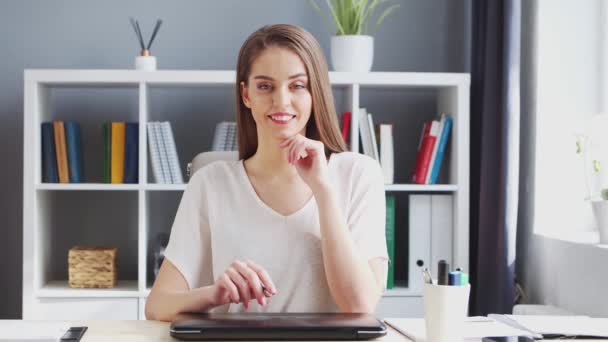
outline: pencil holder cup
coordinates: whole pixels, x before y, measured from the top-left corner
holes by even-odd
[[[426,342],[459,342],[464,340],[464,323],[467,315],[470,290],[470,284],[458,286],[438,285],[424,283],[423,298],[426,333]]]
[[[137,56],[135,59],[135,66],[136,70],[153,71],[157,69],[157,65],[156,58],[155,56]]]

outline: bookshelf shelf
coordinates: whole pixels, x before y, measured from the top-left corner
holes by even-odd
[[[148,184],[144,185],[144,190],[155,191],[184,191],[186,187],[186,184]]]
[[[219,121],[229,119],[218,114],[215,108],[227,108],[232,113],[235,70],[161,70],[157,71],[117,70],[29,69],[24,71],[24,153],[23,234],[24,238],[23,319],[52,319],[59,314],[67,319],[112,319],[120,309],[124,318],[144,319],[143,310],[152,282],[151,258],[155,240],[160,234],[169,232],[185,184],[155,184],[148,151],[147,123],[154,121],[170,121],[175,129],[176,142],[183,170],[191,157],[209,147],[200,138],[200,126],[209,131]],[[407,203],[409,194],[419,194],[449,196],[453,199],[450,250],[452,264],[468,269],[469,147],[469,75],[452,73],[382,72],[358,73],[329,72],[338,113],[365,107],[374,114],[375,123],[394,122],[400,142],[395,145],[395,174],[395,184],[384,185],[386,192],[395,195],[398,203]],[[53,120],[83,120],[84,148],[84,153],[93,155],[84,167],[87,172],[101,170],[102,150],[100,126],[105,121],[124,121],[139,122],[139,184],[101,184],[101,172],[92,172],[86,183],[64,184],[42,183],[41,140],[41,123]],[[73,244],[119,245],[119,283],[115,289],[71,289],[67,283],[67,251]],[[421,122],[444,112],[450,113],[455,121],[438,184],[429,185],[408,184]],[[397,285],[383,294],[377,316],[410,317],[422,315],[421,292],[402,283],[406,273],[401,269]],[[185,100],[190,100],[201,107],[188,112],[179,112],[176,105]],[[354,151],[360,150],[358,134],[350,134],[349,144]],[[401,102],[403,98],[421,102],[426,106],[409,108]],[[85,94],[86,106],[72,107],[71,102]],[[350,132],[359,132],[358,120],[351,120]],[[406,209],[397,206],[400,217],[407,217]],[[201,93],[207,94],[213,105],[201,100]],[[103,97],[117,97],[119,101],[104,101]],[[408,262],[402,261],[395,266],[407,267]],[[396,258],[412,258],[397,253]],[[76,311],[80,316],[65,316]],[[428,240],[428,249],[436,243]],[[83,116],[83,109],[93,115]],[[409,227],[396,227],[404,232]]]
[[[136,280],[117,281],[117,285],[113,288],[107,289],[78,289],[69,287],[67,280],[57,281],[51,281],[46,284],[36,292],[36,296],[40,298],[65,298],[112,297],[116,298],[125,297],[130,298],[139,296],[138,283]]]
[[[80,183],[68,184],[46,183],[41,183],[36,185],[36,190],[42,190],[65,191],[82,191],[86,190],[99,191],[135,191],[140,189],[140,185],[136,184],[115,184],[93,183]]]

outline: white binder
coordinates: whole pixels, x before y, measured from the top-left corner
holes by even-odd
[[[431,195],[409,195],[409,237],[408,242],[409,246],[408,267],[408,287],[412,294],[422,295],[422,271],[425,267],[429,267],[431,260],[430,245],[431,247]]]
[[[461,265],[452,265],[452,244],[453,240],[452,236],[453,208],[452,195],[431,195],[431,263],[429,269],[434,278],[437,273],[437,264],[439,260],[445,260],[453,270]],[[469,270],[464,270],[464,272],[469,273]]]

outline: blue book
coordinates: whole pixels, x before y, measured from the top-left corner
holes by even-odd
[[[69,172],[69,177],[70,183],[80,183],[84,182],[84,175],[82,142],[81,131],[79,123],[72,121],[67,121],[64,123],[65,129],[65,134],[67,149],[67,153]]]
[[[42,181],[46,183],[59,183],[58,176],[56,154],[55,144],[54,139],[54,131],[52,122],[42,123],[42,128],[41,126],[42,134]]]
[[[126,123],[125,140],[125,144],[124,183],[138,183],[138,155],[139,125],[136,121],[135,123]]]
[[[452,119],[450,115],[445,115],[444,118],[445,120],[443,130],[442,130],[436,157],[432,170],[430,184],[436,184],[443,157],[448,140],[452,125]]]

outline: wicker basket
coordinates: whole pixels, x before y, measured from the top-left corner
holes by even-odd
[[[116,285],[117,277],[116,258],[117,252],[117,248],[100,247],[85,247],[77,246],[70,249],[68,255],[69,279],[69,286],[73,288],[112,288]]]

